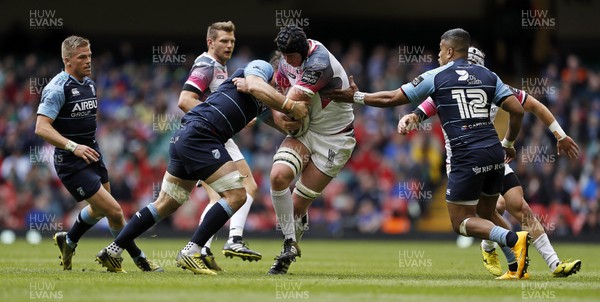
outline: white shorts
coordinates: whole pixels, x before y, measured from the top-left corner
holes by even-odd
[[[307,133],[297,138],[302,144],[308,148],[311,154],[311,160],[320,171],[333,178],[337,176],[350,158],[353,151],[356,145],[356,140],[354,137],[354,131],[352,130],[340,134],[328,135],[318,134],[309,129]]]
[[[225,148],[234,162],[241,161],[239,160],[244,160],[244,158],[239,148],[234,141],[230,138],[225,144]]]

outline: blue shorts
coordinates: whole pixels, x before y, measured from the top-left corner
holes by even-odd
[[[472,204],[479,199],[480,195],[487,195],[491,196],[499,194],[502,190],[504,174],[504,151],[500,144],[491,147],[474,150],[460,151],[461,150],[453,151],[451,159],[450,170],[448,177],[448,183],[446,193],[446,200],[452,202]]]
[[[59,178],[63,184],[73,197],[79,202],[89,198],[98,192],[102,184],[110,182],[109,181],[108,173],[105,165],[101,158],[99,161],[90,164],[86,164],[82,168],[80,162],[71,165],[64,163],[55,163],[55,167]],[[78,160],[83,161],[83,159],[79,159]],[[74,166],[80,166],[75,168]]]
[[[218,136],[215,129],[201,121],[195,120],[182,124],[180,128],[176,131],[171,139],[169,152],[170,156],[170,160],[167,171],[172,175],[181,179],[192,180],[205,180],[209,177],[227,162],[232,160],[223,143]]]

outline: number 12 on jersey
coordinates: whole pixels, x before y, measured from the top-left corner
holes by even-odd
[[[456,100],[459,109],[460,115],[462,119],[473,118],[489,118],[489,111],[486,107],[487,103],[487,95],[483,89],[471,88],[473,89],[455,89],[451,90],[452,99]]]

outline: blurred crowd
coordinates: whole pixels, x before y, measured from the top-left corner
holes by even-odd
[[[414,109],[409,106],[385,109],[355,105],[355,130],[358,143],[351,160],[343,171],[327,188],[310,209],[310,229],[342,237],[347,232],[396,234],[414,232],[417,220],[427,214],[432,203],[444,201],[445,174],[443,138],[438,119],[434,118],[406,137],[397,135],[396,127],[399,117]],[[600,129],[600,73],[584,65],[576,55],[556,55],[539,73],[524,79],[505,81],[530,93],[549,107],[565,130],[581,147],[580,157],[575,161],[556,155],[555,139],[546,127],[530,113],[526,115],[517,146],[520,156],[513,166],[524,188],[525,197],[548,232],[557,236],[595,232],[599,230],[600,164],[598,137]],[[122,204],[127,217],[156,198],[168,161],[168,144],[172,131],[178,127],[182,113],[177,106],[178,97],[194,59],[199,53],[186,55],[184,62],[164,64],[133,59],[132,45],[124,44],[117,52],[94,52],[92,80],[96,80],[99,104],[97,138],[109,171],[112,194]],[[24,56],[5,56],[0,62],[0,228],[28,229],[32,215],[46,214],[69,226],[83,204],[76,204],[56,176],[52,161],[53,147],[34,135],[36,113],[42,89],[63,67],[59,56],[31,54]],[[408,48],[380,45],[369,49],[357,42],[347,44],[323,41],[363,91],[393,90],[429,69],[437,67],[437,54],[424,51],[410,58]],[[271,232],[277,229],[269,192],[269,175],[273,155],[284,136],[261,122],[253,127],[245,129],[235,138],[251,167],[260,191],[249,216],[246,230]],[[209,200],[202,188],[195,189],[190,200],[167,223],[175,230],[193,230],[197,225],[199,216]],[[255,57],[251,50],[240,46],[228,64],[230,73]]]

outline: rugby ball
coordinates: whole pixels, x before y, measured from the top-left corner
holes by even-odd
[[[303,118],[301,127],[295,130],[291,131],[287,131],[288,134],[293,137],[299,137],[303,135],[309,130],[310,119],[308,114],[305,118]]]

